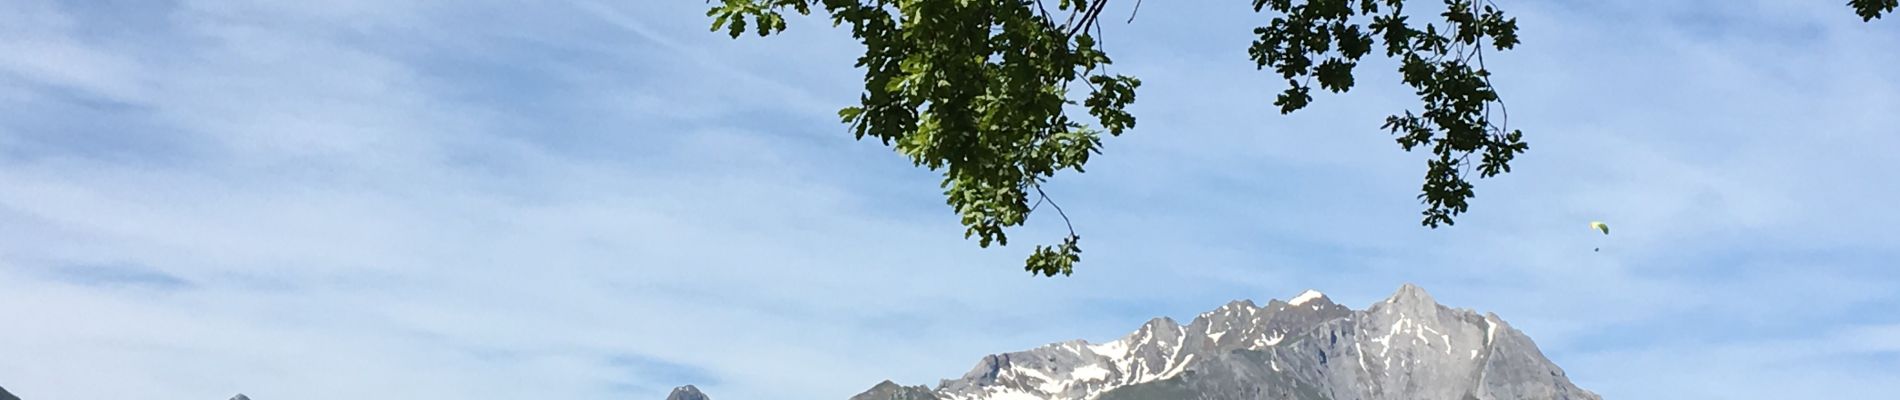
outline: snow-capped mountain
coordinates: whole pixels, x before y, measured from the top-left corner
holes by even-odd
[[[987,356],[961,378],[942,381],[936,388],[898,385],[887,380],[850,400],[1126,400],[1165,399],[1242,400],[1265,399],[1403,400],[1601,399],[1571,383],[1562,370],[1546,359],[1531,340],[1494,315],[1439,305],[1422,289],[1407,283],[1389,298],[1360,311],[1338,305],[1317,291],[1306,291],[1287,301],[1273,300],[1260,307],[1250,301],[1235,301],[1201,314],[1184,326],[1167,317],[1152,319],[1125,337],[1097,345],[1081,340],[1055,343],[1031,350]]]

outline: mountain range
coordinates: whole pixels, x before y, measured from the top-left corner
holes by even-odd
[[[988,355],[963,377],[943,380],[934,387],[880,383],[850,400],[1232,400],[1279,399],[1316,400],[1504,400],[1511,399],[1600,400],[1598,395],[1575,386],[1563,371],[1544,356],[1531,339],[1494,314],[1440,305],[1423,289],[1407,283],[1389,297],[1361,311],[1338,305],[1320,292],[1308,290],[1285,301],[1273,300],[1259,306],[1249,300],[1235,301],[1199,315],[1185,325],[1166,317],[1152,319],[1124,337],[1099,344],[1078,340],[1054,343],[1030,350]]]

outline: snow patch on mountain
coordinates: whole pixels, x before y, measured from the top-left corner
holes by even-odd
[[[1324,298],[1324,294],[1318,291],[1309,289],[1300,293],[1287,302],[1289,305],[1296,306],[1304,305],[1306,302],[1317,299]]]

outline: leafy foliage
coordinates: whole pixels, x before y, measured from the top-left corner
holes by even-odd
[[[1864,22],[1871,21],[1882,17],[1884,13],[1891,12],[1900,6],[1900,0],[1850,0],[1847,4],[1855,10],[1858,16],[1862,17]]]
[[[831,15],[834,25],[848,25],[867,50],[856,65],[865,70],[865,86],[858,106],[844,108],[838,114],[859,139],[873,137],[908,157],[917,165],[944,172],[943,186],[948,203],[960,214],[966,237],[977,237],[980,246],[1009,243],[1003,228],[1020,225],[1041,202],[1055,203],[1041,190],[1041,183],[1063,170],[1081,171],[1091,155],[1100,153],[1103,133],[1118,135],[1135,126],[1135,118],[1126,110],[1141,82],[1133,77],[1106,74],[1105,67],[1111,62],[1089,31],[1104,2],[1060,0],[1053,14],[1039,2],[1014,0],[727,0],[709,10],[714,30],[724,29],[735,38],[751,31],[763,36],[785,29],[784,9],[804,14],[819,6]],[[1047,276],[1072,273],[1079,256],[1078,237],[1072,230],[1060,245],[1038,248],[1027,260],[1025,270]],[[1096,120],[1093,127],[1070,118],[1067,108],[1078,105]],[[1078,102],[1070,98],[1070,85],[1079,81],[1088,87],[1085,99]]]
[[[1521,131],[1506,130],[1501,118],[1494,121],[1494,109],[1502,116],[1504,108],[1483,64],[1484,46],[1503,51],[1518,45],[1516,21],[1489,3],[1480,5],[1471,0],[1444,0],[1443,29],[1434,23],[1414,26],[1402,0],[1254,0],[1254,9],[1276,15],[1268,25],[1254,30],[1259,36],[1248,51],[1260,69],[1270,69],[1286,80],[1288,87],[1273,103],[1285,114],[1304,108],[1312,101],[1310,82],[1316,78],[1321,88],[1335,92],[1348,92],[1354,84],[1353,69],[1381,41],[1386,56],[1398,59],[1404,83],[1414,88],[1424,107],[1417,115],[1410,110],[1387,117],[1383,128],[1398,136],[1397,141],[1406,151],[1429,145],[1435,157],[1427,162],[1427,173],[1420,198],[1427,206],[1422,224],[1433,227],[1453,224],[1453,217],[1467,210],[1474,191],[1467,177],[1474,166],[1482,178],[1510,171],[1509,161],[1529,148]],[[1469,158],[1476,153],[1481,158],[1474,165]]]
[[[1081,171],[1091,155],[1100,153],[1103,132],[1114,137],[1136,126],[1127,108],[1134,101],[1139,79],[1105,72],[1111,60],[1098,44],[1100,15],[1109,0],[1053,0],[1053,9],[1042,0],[719,0],[708,11],[714,32],[722,29],[735,38],[751,33],[766,36],[786,29],[785,11],[808,15],[816,8],[829,14],[834,26],[847,26],[866,49],[855,66],[864,70],[865,85],[858,105],[844,108],[837,113],[858,139],[875,138],[927,169],[943,171],[946,201],[960,216],[966,238],[976,237],[980,246],[1008,245],[1005,228],[1021,225],[1045,201],[1060,214],[1070,231],[1060,244],[1035,247],[1024,267],[1034,275],[1071,274],[1080,257],[1079,238],[1062,209],[1040,187],[1061,170]],[[1251,0],[1255,10],[1273,16],[1247,51],[1259,69],[1272,71],[1288,83],[1273,103],[1284,115],[1310,106],[1314,79],[1321,89],[1343,94],[1355,86],[1354,71],[1363,57],[1378,49],[1397,61],[1402,83],[1414,89],[1422,108],[1387,116],[1383,126],[1406,151],[1426,146],[1432,151],[1419,197],[1424,206],[1422,225],[1437,228],[1467,210],[1475,192],[1467,176],[1490,177],[1509,172],[1512,159],[1529,149],[1521,131],[1507,129],[1508,115],[1483,60],[1486,49],[1505,52],[1519,44],[1516,22],[1489,0],[1445,0],[1437,22],[1417,24],[1405,10],[1406,0]],[[1850,0],[1848,4],[1869,21],[1895,9],[1897,0]],[[1095,127],[1070,117],[1075,109],[1086,110]],[[1079,80],[1086,86],[1078,103],[1070,86]]]

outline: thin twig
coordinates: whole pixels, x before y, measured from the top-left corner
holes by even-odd
[[[1085,15],[1078,21],[1076,26],[1072,26],[1070,31],[1067,36],[1072,37],[1079,33],[1086,33],[1088,28],[1095,24],[1106,5],[1107,0],[1095,0],[1093,4],[1083,11]]]
[[[1098,50],[1107,54],[1106,36],[1100,23],[1095,23],[1095,31],[1096,46]],[[1102,64],[1102,76],[1109,76],[1110,74],[1108,70],[1111,64]],[[1106,0],[1102,1],[1105,5]]]
[[[1063,220],[1071,236],[1075,236],[1075,231],[1070,221],[1070,219],[1059,205],[1043,191],[1039,183],[1033,183],[1032,186],[1043,200],[1047,200],[1050,205],[1055,208],[1059,215]]]
[[[1497,95],[1493,102],[1497,103],[1503,121],[1497,125],[1500,132],[1509,128],[1508,118],[1509,119],[1508,107],[1502,99],[1502,95]],[[1481,70],[1489,71],[1484,60],[1481,47],[1477,56],[1477,60]],[[1487,86],[1492,88],[1494,94],[1497,92],[1495,86],[1487,75],[1481,77]]]
[[[1048,11],[1046,7],[1041,0],[1036,0],[1035,2],[1042,15],[1044,19],[1044,23],[1051,26],[1054,24],[1052,14]]]
[[[1033,213],[1034,211],[1038,209],[1040,205],[1044,203],[1046,199],[1046,197],[1039,196],[1037,202],[1030,207],[1029,212]]]
[[[1080,14],[1085,14],[1086,10],[1085,8],[1077,11],[1073,11],[1069,13],[1069,18],[1063,23],[1062,28],[1070,32],[1067,36],[1073,36],[1074,25],[1076,21],[1076,17]],[[1081,3],[1080,3],[1075,3],[1077,7],[1087,7]]]

